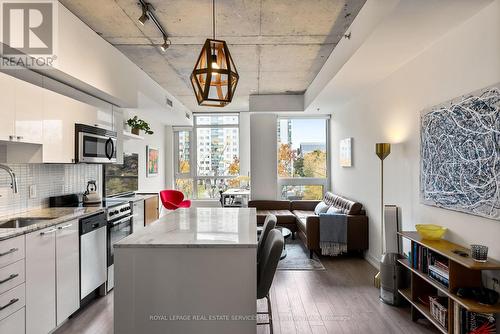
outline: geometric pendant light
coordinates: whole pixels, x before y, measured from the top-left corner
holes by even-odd
[[[202,106],[223,107],[231,102],[239,79],[239,75],[237,71],[227,45],[225,41],[215,39],[215,0],[213,0],[213,38],[205,41],[193,71],[190,78],[191,82],[198,104]]]

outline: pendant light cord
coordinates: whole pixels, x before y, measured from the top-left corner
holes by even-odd
[[[213,18],[213,38],[215,41],[215,34],[216,24],[215,19],[216,21],[215,14],[215,0],[212,0],[212,4]]]

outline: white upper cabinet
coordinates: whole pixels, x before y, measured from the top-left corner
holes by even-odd
[[[0,140],[9,141],[15,141],[38,144],[42,144],[42,95],[43,89],[37,86],[13,77],[4,73],[0,73],[0,99],[2,102],[1,107]]]
[[[48,90],[44,90],[43,99],[43,163],[73,163],[75,158],[75,123],[81,123],[91,125],[95,125],[97,121],[97,108]]]
[[[97,113],[97,121],[95,125],[95,126],[109,130],[114,130],[114,122],[112,105],[108,104],[107,106],[98,108]],[[95,124],[90,124],[93,125]]]
[[[42,106],[43,93],[44,89],[40,87],[24,81],[16,79],[15,82],[15,109],[16,113],[15,120],[15,131],[16,141],[24,142],[28,143],[41,144],[43,139],[42,132],[43,111]]]
[[[7,141],[12,140],[15,135],[15,99],[13,98],[15,95],[15,81],[16,79],[4,73],[0,73],[0,101],[2,101],[0,107],[1,112],[0,113],[1,117],[0,128],[0,140]]]

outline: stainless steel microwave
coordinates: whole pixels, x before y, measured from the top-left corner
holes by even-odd
[[[116,163],[117,132],[108,130],[83,124],[75,124],[75,154],[76,152],[75,161],[81,163]]]

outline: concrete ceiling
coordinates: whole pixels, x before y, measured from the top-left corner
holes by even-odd
[[[234,111],[248,111],[249,94],[302,94],[315,77],[366,1],[360,0],[217,0],[216,4],[217,16],[217,38],[226,40],[240,75],[240,79],[233,102],[221,110]],[[200,108],[197,104],[189,81],[189,77],[202,45],[206,38],[211,36],[211,0],[151,0],[157,16],[169,34],[173,45],[164,54],[158,46],[163,42],[160,34],[150,21],[143,27],[137,20],[142,11],[135,0],[59,0],[65,6],[105,39],[114,45],[162,86],[193,111],[213,111],[213,108]]]

